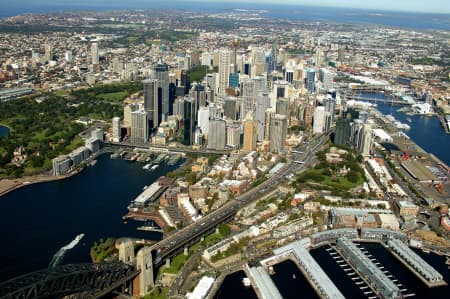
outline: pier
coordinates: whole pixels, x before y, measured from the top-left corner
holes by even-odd
[[[433,287],[444,286],[448,284],[443,280],[443,276],[424,260],[412,250],[404,243],[396,239],[388,241],[388,247],[391,253],[410,270],[429,287]]]
[[[346,237],[338,238],[337,245],[343,255],[347,258],[349,262],[359,274],[362,277],[367,281],[377,294],[378,294],[383,298],[402,298],[401,291],[397,285],[378,267],[350,240]]]
[[[293,257],[293,260],[305,276],[321,298],[345,299],[345,298],[328,276],[314,259],[305,247],[309,245],[309,239],[304,239],[289,244],[274,251],[275,255],[279,255],[282,256],[290,253]]]
[[[267,272],[264,267],[260,266],[250,268],[247,264],[245,268],[244,266],[244,271],[250,280],[253,287],[259,299],[281,299],[283,298],[279,291]]]

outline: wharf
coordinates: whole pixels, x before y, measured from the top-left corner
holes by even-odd
[[[445,119],[445,117],[442,113],[439,117],[442,127],[443,127],[446,134],[450,134],[449,127]]]
[[[146,212],[140,211],[131,211],[121,218],[125,220],[131,219],[137,221],[146,221],[151,220],[155,222],[161,229],[164,233],[165,234],[167,234],[168,225],[164,220],[159,211]]]

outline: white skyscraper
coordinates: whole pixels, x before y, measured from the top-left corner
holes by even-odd
[[[317,106],[314,111],[313,122],[313,134],[320,134],[324,132],[325,125],[326,119],[326,114],[325,107],[321,106]]]
[[[229,87],[229,82],[230,68],[232,53],[229,49],[224,49],[220,51],[219,62],[219,94],[225,94],[226,89]]]
[[[131,142],[140,144],[145,143],[148,141],[148,116],[146,111],[142,109],[140,109],[131,113]]]
[[[275,114],[275,116],[271,119],[270,134],[270,151],[275,153],[279,153],[283,151],[284,151],[285,142],[287,130],[287,120],[286,116],[277,114]]]
[[[98,45],[97,43],[93,43],[91,46],[91,52],[92,60],[92,64],[95,65],[99,64],[99,52]]]
[[[264,140],[264,133],[265,119],[266,111],[270,106],[270,102],[269,93],[262,93],[257,96],[256,101],[256,106],[255,119],[257,122],[257,140],[260,142]]]
[[[210,133],[208,137],[208,143],[207,147],[210,149],[224,149],[224,148],[226,144],[226,123],[224,120],[218,119],[211,119],[209,122],[209,131]]]
[[[227,129],[227,136],[226,134],[227,140],[227,146],[229,146],[235,149],[238,149],[240,146],[240,142],[241,130],[239,125],[233,124],[228,126],[227,125],[226,131]]]
[[[113,142],[119,142],[121,137],[120,119],[119,117],[116,117],[112,118],[112,138]]]
[[[200,128],[203,135],[208,134],[209,130],[209,121],[210,111],[208,107],[202,106],[201,106],[198,112],[198,125]]]

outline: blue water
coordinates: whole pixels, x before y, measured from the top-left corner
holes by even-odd
[[[213,13],[220,12],[228,12],[232,11],[236,8],[247,9],[258,9],[267,10],[268,12],[262,15],[266,17],[299,20],[310,22],[335,22],[342,23],[375,24],[397,27],[420,29],[427,29],[450,30],[450,16],[445,14],[419,13],[396,12],[379,10],[370,10],[339,8],[330,8],[296,5],[241,3],[217,2],[173,1],[156,1],[134,0],[125,1],[119,0],[100,0],[96,1],[80,0],[75,1],[39,0],[34,1],[28,0],[16,0],[1,8],[0,13],[0,17],[5,17],[28,13],[37,13],[56,12],[72,10],[99,10],[140,9],[176,9],[209,12]]]
[[[405,133],[416,143],[426,151],[434,154],[447,165],[450,165],[450,134],[446,134],[444,129],[441,125],[439,118],[435,116],[432,117],[428,116],[421,116],[419,115],[409,116],[402,112],[396,111],[402,107],[383,104],[378,104],[378,110],[384,114],[391,114],[398,120],[403,123],[407,124],[412,128]],[[411,118],[411,123],[407,122],[407,117]]]
[[[121,217],[127,213],[127,206],[142,190],[143,186],[148,185],[167,172],[178,166],[161,166],[155,172],[143,171],[141,163],[118,160],[111,160],[107,154],[99,158],[95,166],[86,168],[83,172],[68,179],[26,186],[0,197],[0,236],[2,236],[2,246],[0,246],[0,281],[28,272],[47,267],[53,256],[61,247],[67,244],[79,234],[84,232],[85,236],[75,248],[67,252],[62,263],[69,263],[90,262],[89,250],[94,241],[109,237],[134,237],[155,240],[161,239],[161,234],[153,232],[142,232],[136,230],[138,223],[132,223],[124,224]]]

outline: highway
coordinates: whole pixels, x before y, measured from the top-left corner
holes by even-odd
[[[235,214],[239,209],[253,200],[257,199],[261,194],[285,181],[287,175],[292,174],[310,167],[314,160],[316,151],[329,139],[329,134],[324,134],[307,143],[304,143],[294,150],[298,153],[293,153],[284,166],[280,170],[258,186],[252,189],[232,200],[220,208],[203,217],[198,221],[191,224],[177,231],[171,235],[152,246],[152,250],[156,251],[156,256],[154,262],[155,265],[160,265],[166,258],[170,258],[177,253],[179,249],[185,246],[190,242],[203,235],[215,227],[219,224],[232,220]],[[304,164],[293,163],[293,161],[303,161]]]

